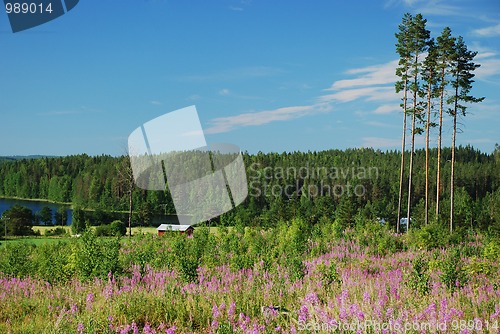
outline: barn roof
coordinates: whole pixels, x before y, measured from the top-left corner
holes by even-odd
[[[190,228],[194,228],[190,225],[176,225],[166,224],[162,224],[156,229],[159,231],[179,231],[183,232]]]

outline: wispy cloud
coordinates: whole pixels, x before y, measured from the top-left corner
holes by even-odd
[[[474,71],[477,79],[482,80],[486,80],[491,77],[500,74],[500,58],[498,58],[496,53],[492,52],[480,52],[476,57],[476,62],[481,65],[481,66]]]
[[[323,95],[318,98],[322,102],[351,102],[363,98],[368,101],[387,101],[394,100],[398,97],[392,86],[390,87],[365,87],[361,88],[351,89],[342,90],[332,94]]]
[[[500,24],[499,24],[488,27],[479,29],[472,30],[472,34],[481,37],[489,37],[500,36]]]
[[[228,8],[233,11],[237,11],[240,12],[244,10],[245,8],[251,4],[251,1],[249,0],[242,0],[236,2],[238,3],[230,5]]]
[[[51,111],[38,113],[39,116],[57,116],[72,115],[79,114],[83,112],[80,110],[60,110],[58,111]]]
[[[349,88],[354,87],[374,85],[383,85],[396,82],[397,78],[395,74],[395,70],[398,64],[398,60],[397,59],[387,63],[378,65],[348,70],[346,73],[348,74],[355,75],[362,74],[357,78],[341,80],[334,82],[329,90],[335,90]]]
[[[90,113],[101,112],[101,111],[94,109],[86,107],[82,107],[78,108],[62,110],[55,110],[44,112],[40,112],[36,114],[39,116],[64,116],[82,114],[86,113]]]
[[[374,113],[379,114],[389,113],[397,109],[397,105],[398,95],[395,93],[393,84],[396,80],[395,71],[397,64],[397,60],[391,60],[390,62],[366,67],[348,70],[346,74],[354,77],[350,79],[344,79],[335,81],[331,86],[323,91],[334,91],[330,94],[321,95],[316,97],[316,102],[310,105],[285,107],[276,109],[256,112],[250,112],[232,116],[216,118],[209,121],[210,127],[204,131],[208,134],[224,133],[242,127],[263,125],[273,122],[290,120],[299,118],[322,112],[328,112],[333,110],[333,103],[346,103],[361,99],[367,101],[382,101],[387,103],[375,109]],[[219,91],[219,95],[229,95],[231,92],[226,88]]]
[[[377,121],[376,121],[368,121],[364,123],[373,127],[378,127],[391,128],[395,126],[391,124],[390,123]]]
[[[209,121],[210,127],[203,131],[207,134],[214,134],[227,132],[237,128],[249,126],[257,126],[279,121],[285,121],[295,119],[314,114],[332,111],[332,106],[325,104],[314,104],[316,105],[302,106],[295,106],[257,112],[250,112],[232,116],[216,118]]]
[[[163,103],[159,101],[155,100],[151,100],[153,101],[150,101],[150,104],[157,106],[159,106],[163,105]]]
[[[224,89],[219,90],[218,94],[222,96],[226,96],[230,95],[230,90],[226,88],[222,88]]]
[[[399,105],[395,104],[385,104],[376,108],[373,112],[375,114],[389,114],[401,110],[401,108]]]
[[[189,96],[186,99],[190,101],[196,101],[202,98],[201,97],[201,96],[197,94],[193,94]]]
[[[349,102],[361,99],[368,101],[393,101],[397,100],[398,96],[395,92],[393,83],[397,80],[395,72],[398,62],[397,58],[386,63],[359,68],[351,69],[345,72],[349,75],[354,76],[354,78],[338,80],[333,83],[330,88],[324,90],[327,91],[334,91],[334,93],[323,95],[317,98],[321,102]],[[379,110],[380,113],[384,110]]]
[[[247,79],[267,77],[279,75],[285,72],[281,69],[273,67],[259,66],[253,66],[247,67],[224,70],[217,72],[205,74],[188,75],[179,77],[178,80],[185,82],[222,82],[242,80]]]
[[[434,0],[429,1],[419,2],[416,6],[415,10],[423,15],[428,15],[451,16],[468,16],[467,13],[464,13],[464,9],[458,6],[451,5],[449,4],[445,4],[440,1]]]

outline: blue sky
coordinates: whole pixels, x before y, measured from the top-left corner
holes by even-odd
[[[62,17],[32,29],[12,34],[6,14],[0,14],[0,144],[0,155],[24,155],[35,154],[62,155],[83,153],[120,155],[125,153],[128,135],[141,124],[171,111],[195,104],[209,143],[222,142],[232,143],[251,153],[276,151],[321,150],[333,148],[372,147],[387,150],[400,148],[402,115],[398,95],[394,93],[394,71],[397,60],[394,34],[404,12],[423,13],[433,36],[437,36],[446,25],[450,26],[454,35],[462,35],[470,49],[478,51],[477,62],[481,64],[473,91],[474,95],[487,97],[484,102],[469,109],[470,113],[462,122],[457,144],[469,144],[491,153],[495,143],[500,143],[500,95],[500,3],[496,1],[389,0],[385,1],[272,1],[250,0],[193,1],[131,0],[86,0]],[[450,121],[445,124],[444,145],[449,147],[451,139]],[[417,146],[423,146],[423,137],[417,139]],[[433,132],[432,146],[437,142]]]

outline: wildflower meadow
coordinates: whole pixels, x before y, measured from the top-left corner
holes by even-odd
[[[461,242],[447,241],[447,247],[420,248],[418,234],[395,235],[375,223],[358,230],[354,228],[338,232],[334,224],[321,223],[311,228],[299,219],[270,229],[245,228],[221,229],[215,235],[206,228],[198,228],[192,237],[174,234],[159,237],[151,235],[128,238],[98,238],[90,230],[77,240],[36,246],[22,243],[1,247],[0,268],[0,333],[299,333],[328,333],[499,333],[500,302],[499,247],[497,240],[489,236],[466,234]]]

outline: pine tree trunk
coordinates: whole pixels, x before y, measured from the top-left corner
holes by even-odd
[[[402,140],[401,161],[400,177],[399,190],[398,204],[397,223],[397,227],[396,232],[400,234],[400,227],[401,211],[403,192],[404,169],[405,165],[405,161],[404,157],[405,151],[405,147],[407,119],[406,111],[407,105],[407,79],[405,79],[404,87],[403,108],[404,115]]]
[[[428,92],[427,101],[427,111],[426,134],[426,145],[425,149],[426,153],[425,171],[426,169],[425,182],[425,223],[427,226],[429,219],[429,133],[430,129],[431,111],[431,93],[432,89],[431,85],[432,79],[432,73],[431,71],[429,78]]]
[[[458,101],[458,86],[459,78],[458,73],[456,78],[455,97],[454,106],[453,123],[452,146],[451,168],[450,185],[450,233],[454,232],[453,231],[453,227],[454,205],[454,176],[455,154],[455,147],[456,137],[457,123]]]
[[[439,219],[439,206],[440,202],[441,168],[441,151],[442,137],[443,115],[444,93],[444,87],[441,87],[440,97],[439,120],[438,140],[437,153],[437,175],[436,198],[436,219]],[[441,75],[441,81],[443,83],[445,74],[445,69],[443,68]]]
[[[451,174],[450,195],[450,233],[454,232],[453,231],[453,227],[454,205],[454,174],[455,152],[456,130],[457,115],[455,113],[453,121],[453,125],[452,146],[451,169]]]
[[[415,132],[415,125],[416,111],[414,110],[412,114],[411,143],[410,159],[409,166],[409,180],[408,189],[407,222],[407,230],[409,230],[410,225],[411,203],[412,183],[413,161],[414,152]]]
[[[408,194],[407,217],[407,229],[408,231],[410,226],[411,210],[411,206],[412,184],[413,162],[414,155],[415,137],[415,128],[417,108],[417,94],[418,88],[417,84],[418,84],[417,80],[418,76],[418,59],[419,55],[417,52],[415,55],[415,64],[416,66],[414,76],[413,99],[412,121],[411,130],[411,145],[410,158],[409,175]]]
[[[132,213],[133,215],[132,208],[133,210],[132,205],[133,201],[132,200],[133,195],[132,192],[132,186],[131,184],[129,191],[129,214],[128,221],[129,233],[129,237],[133,236],[132,235],[131,227]]]

